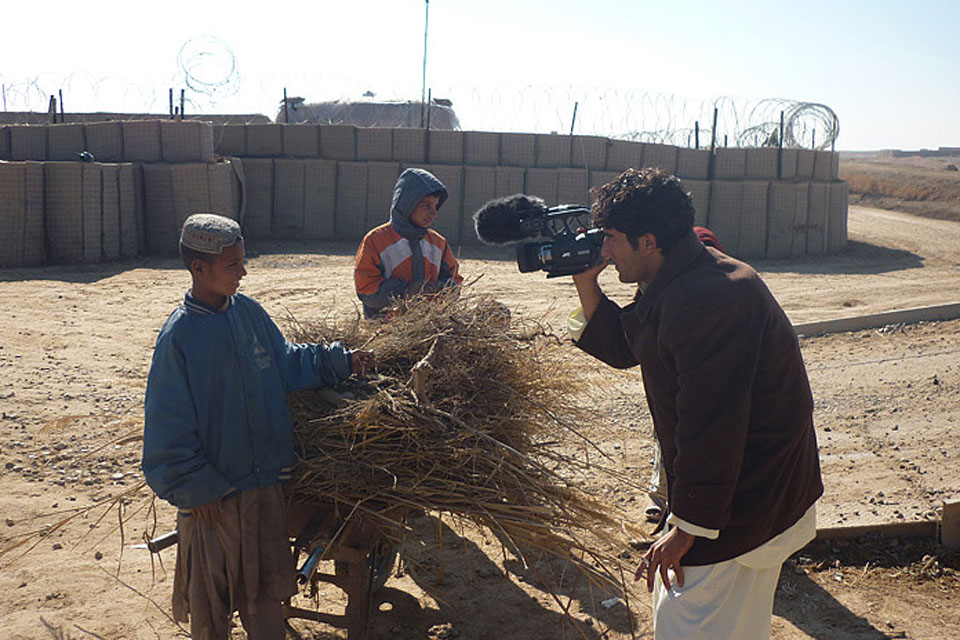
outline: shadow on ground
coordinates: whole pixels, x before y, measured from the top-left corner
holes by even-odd
[[[450,625],[458,637],[493,638],[576,638],[596,640],[607,637],[610,629],[620,634],[630,634],[632,624],[637,638],[644,637],[644,623],[636,621],[621,602],[607,608],[600,603],[613,595],[592,584],[575,567],[560,561],[530,561],[526,568],[518,561],[509,560],[502,565],[491,560],[501,555],[500,543],[491,535],[483,543],[487,553],[475,542],[433,517],[421,517],[412,523],[413,530],[405,544],[406,574],[437,603],[438,609],[423,608],[418,600],[405,592],[388,588],[382,590],[378,611],[373,618],[372,638],[422,637],[423,632],[437,625]],[[553,583],[554,589],[543,588],[544,580]]]
[[[921,256],[905,250],[889,248],[851,240],[845,249],[836,254],[777,260],[766,260],[748,261],[760,272],[785,274],[786,273],[809,274],[877,274],[923,267],[923,261]]]
[[[892,636],[877,629],[866,619],[852,612],[806,574],[799,575],[793,571],[793,564],[787,563],[782,571],[774,607],[774,614],[787,620],[808,636],[816,640],[834,640],[841,638],[852,640],[887,640]]]

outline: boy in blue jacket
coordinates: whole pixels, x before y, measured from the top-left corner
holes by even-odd
[[[178,621],[189,619],[194,640],[227,640],[232,614],[238,610],[250,640],[282,639],[285,633],[281,602],[295,593],[295,570],[286,527],[286,503],[280,484],[289,478],[294,459],[293,426],[285,395],[301,389],[334,385],[374,363],[371,351],[346,351],[341,344],[295,344],[288,342],[258,303],[236,291],[246,273],[240,225],[228,218],[206,213],[189,216],[181,230],[180,253],[192,276],[192,288],[164,324],[157,339],[147,384],[142,468],[148,484],[158,496],[178,507],[179,543],[174,581],[173,614]]]

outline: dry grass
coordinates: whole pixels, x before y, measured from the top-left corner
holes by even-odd
[[[960,172],[947,168],[960,165],[960,158],[894,158],[867,160],[841,160],[839,178],[847,181],[850,186],[851,202],[888,209],[900,210],[936,219],[960,220]]]
[[[331,321],[297,328],[296,340],[325,342],[338,337],[352,348],[363,346],[377,353],[377,370],[368,379],[348,384],[342,391],[342,403],[319,391],[301,392],[290,399],[301,456],[294,474],[294,494],[302,499],[335,504],[345,516],[357,512],[399,527],[390,514],[401,508],[450,513],[490,530],[521,557],[531,549],[572,560],[583,568],[606,567],[609,578],[615,557],[638,532],[622,528],[626,518],[582,489],[583,472],[604,470],[603,454],[577,430],[590,416],[578,401],[585,390],[574,369],[566,365],[569,348],[538,323],[507,328],[509,314],[498,303],[468,293],[412,300],[383,322]],[[419,385],[411,370],[427,372]]]

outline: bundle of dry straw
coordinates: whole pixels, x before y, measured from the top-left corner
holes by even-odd
[[[583,566],[606,565],[629,537],[614,509],[577,488],[588,468],[595,474],[601,453],[577,428],[590,420],[582,401],[587,392],[576,372],[566,365],[571,351],[539,324],[511,321],[507,308],[483,296],[471,295],[468,288],[462,295],[444,294],[431,299],[415,298],[401,305],[386,321],[339,323],[330,321],[294,328],[292,338],[302,341],[342,340],[347,347],[373,349],[377,358],[376,370],[367,378],[341,386],[342,400],[331,402],[329,392],[299,392],[289,398],[300,456],[294,472],[294,495],[303,500],[337,504],[347,514],[359,513],[389,522],[398,508],[452,513],[490,530],[522,557],[532,549],[573,560]]]

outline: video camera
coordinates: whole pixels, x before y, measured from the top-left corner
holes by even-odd
[[[518,194],[492,200],[478,210],[474,217],[477,236],[486,243],[498,245],[517,244],[517,264],[521,274],[543,269],[549,278],[576,274],[600,263],[603,235],[601,229],[589,228],[589,208],[579,205],[561,205],[550,209],[540,197]],[[537,241],[522,242],[536,237]]]

